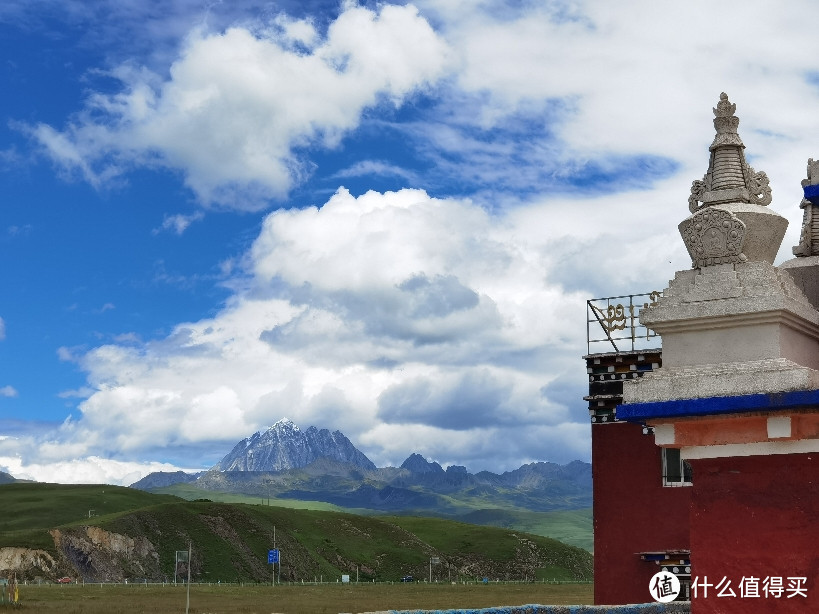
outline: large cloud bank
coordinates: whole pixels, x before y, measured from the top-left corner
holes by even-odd
[[[243,286],[216,317],[178,325],[171,336],[142,345],[103,345],[78,358],[95,392],[80,405],[81,418],[67,421],[37,455],[43,461],[90,455],[125,457],[147,450],[179,450],[200,446],[227,450],[233,442],[287,415],[299,424],[342,429],[379,464],[398,463],[415,449],[444,462],[466,463],[473,468],[513,469],[523,460],[550,458],[561,461],[588,457],[586,412],[550,386],[563,376],[583,380],[575,348],[582,346],[582,328],[576,320],[583,297],[550,282],[558,263],[548,256],[550,244],[572,232],[571,226],[533,233],[531,209],[524,216],[494,216],[468,201],[437,200],[418,190],[364,194],[356,199],[342,188],[321,208],[281,211],[270,214],[246,259]],[[557,209],[544,207],[539,215],[563,225]]]
[[[270,213],[229,281],[232,296],[212,318],[192,317],[164,338],[104,345],[72,357],[89,376],[79,414],[46,436],[0,439],[0,463],[23,477],[48,478],[58,466],[90,480],[134,475],[136,458],[157,458],[182,467],[216,461],[237,440],[285,416],[300,424],[342,429],[376,464],[399,463],[412,452],[478,469],[510,469],[530,460],[568,461],[589,456],[588,422],[583,401],[584,303],[591,296],[661,289],[674,271],[689,266],[675,226],[685,216],[689,185],[705,171],[711,137],[710,110],[724,89],[738,105],[740,128],[752,164],[772,177],[775,208],[792,220],[783,252],[797,242],[799,185],[819,131],[819,63],[795,41],[813,39],[812,2],[800,2],[775,12],[763,1],[670,4],[653,2],[506,3],[439,1],[371,9],[345,3],[329,25],[280,15],[270,23],[192,30],[165,71],[129,61],[112,72],[122,86],[114,93],[95,92],[65,126],[31,125],[28,132],[59,167],[102,187],[144,166],[178,172],[200,206],[259,212],[275,199],[289,207]],[[288,193],[316,172],[314,153],[343,148],[368,115],[401,135],[425,171],[368,153],[352,160],[338,178],[389,173],[407,179],[407,189],[352,195],[342,187],[318,207],[286,200]],[[428,107],[403,124],[393,112],[423,92]],[[203,213],[168,217],[163,224],[180,234]],[[437,182],[446,198],[418,187]]]

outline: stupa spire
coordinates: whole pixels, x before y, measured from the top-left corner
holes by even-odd
[[[730,264],[735,265],[748,262],[765,261],[772,265],[787,227],[787,220],[766,206],[771,202],[771,191],[767,175],[763,172],[757,172],[747,164],[744,153],[745,147],[737,131],[740,119],[735,115],[736,107],[723,92],[713,112],[716,134],[709,148],[710,154],[708,170],[702,179],[693,182],[688,202],[691,215],[678,226],[692,260],[693,268],[699,269]]]
[[[757,172],[746,163],[744,152],[745,147],[737,131],[740,119],[735,115],[736,105],[729,101],[727,94],[722,92],[717,106],[713,109],[715,117],[713,121],[717,133],[709,149],[711,153],[708,169],[702,180],[693,181],[689,198],[689,209],[693,214],[704,207],[726,203],[743,203],[761,205],[768,205],[771,201],[771,191],[767,175],[763,172]]]

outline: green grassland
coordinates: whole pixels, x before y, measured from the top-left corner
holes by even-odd
[[[585,509],[547,512],[536,512],[525,510],[488,509],[476,511],[462,516],[461,520],[468,523],[508,528],[553,538],[565,543],[583,548],[591,552],[593,548],[593,523],[592,508]]]
[[[442,563],[433,567],[433,579],[520,579],[545,578],[591,580],[592,560],[589,552],[545,537],[497,527],[484,527],[441,519],[401,517],[376,517],[322,510],[298,509],[256,504],[195,501],[112,486],[69,486],[34,484],[0,485],[0,503],[4,512],[4,528],[0,533],[0,546],[37,547],[59,557],[48,530],[57,527],[65,534],[78,533],[88,524],[116,533],[149,540],[159,554],[150,575],[171,580],[174,573],[174,553],[193,545],[191,569],[194,580],[205,582],[268,582],[273,580],[273,567],[267,564],[267,553],[274,545],[282,551],[281,580],[293,582],[338,579],[343,573],[367,581],[395,581],[405,575],[427,578],[430,557],[438,557]],[[130,578],[147,568],[122,560],[121,573]],[[88,518],[89,509],[96,510],[96,516]]]
[[[502,529],[486,527],[434,518],[400,517],[391,517],[384,519],[405,529],[440,551],[484,555],[500,563],[507,562],[511,564],[513,560],[521,556],[521,552],[527,545],[531,548],[537,538],[533,535],[512,532]],[[534,578],[540,580],[566,581],[577,580],[586,575],[580,571],[589,560],[585,550],[578,548],[551,548],[545,565],[537,568]],[[531,545],[521,542],[521,538],[531,540]]]
[[[593,545],[592,508],[573,510],[549,511],[534,511],[512,507],[499,507],[489,502],[490,507],[481,507],[487,503],[476,500],[467,505],[462,501],[452,501],[450,507],[450,513],[443,515],[433,514],[427,510],[414,512],[420,516],[436,516],[479,525],[492,526],[516,530],[551,538],[592,551]],[[266,503],[269,499],[256,496],[206,490],[189,484],[175,484],[164,488],[154,489],[150,492],[174,495],[187,500],[206,499],[223,502],[255,504]],[[344,508],[329,503],[281,498],[271,498],[271,504],[279,507],[346,512],[377,517],[380,513],[370,509],[356,508]]]
[[[126,511],[160,503],[180,500],[176,496],[158,495],[129,488],[107,485],[71,485],[32,483],[14,483],[1,485],[0,491],[3,513],[0,519],[0,532],[33,528],[51,527],[82,519],[88,519],[90,511],[99,516]]]
[[[255,505],[260,504],[286,508],[331,511],[352,511],[333,504],[317,501],[304,501],[292,499],[257,496],[238,493],[231,493],[207,490],[185,483],[178,483],[170,486],[151,489],[150,493],[165,494],[181,498],[189,501],[200,500],[207,500],[226,503],[241,503]]]
[[[73,523],[96,524],[100,518],[166,502],[179,501],[178,497],[167,495],[157,495],[128,488],[108,485],[67,485],[18,482],[0,485],[0,546],[15,546],[33,548],[53,549],[53,541],[47,530],[56,527]]]

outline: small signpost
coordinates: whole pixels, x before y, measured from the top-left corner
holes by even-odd
[[[175,553],[174,583],[175,585],[177,582],[178,572],[178,568],[180,563],[189,563],[189,550],[176,550]]]
[[[188,550],[179,550],[175,551],[174,585],[176,584],[178,571],[178,567],[179,563],[184,562],[187,564],[187,585],[186,608],[185,610],[186,614],[189,612],[190,598],[191,565],[192,542],[189,542],[189,546]]]
[[[281,565],[280,554],[280,550],[275,548],[268,551],[268,564],[274,565],[274,584],[275,582],[275,565],[278,564],[279,574],[280,574]]]

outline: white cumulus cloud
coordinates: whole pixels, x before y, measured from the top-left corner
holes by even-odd
[[[168,463],[148,462],[125,462],[94,456],[59,461],[46,464],[25,462],[19,457],[8,457],[0,456],[0,469],[19,479],[26,479],[41,482],[87,484],[111,484],[127,486],[137,481],[152,472],[159,471],[175,471],[179,468]]]
[[[365,194],[357,198],[341,188],[323,207],[270,213],[245,261],[248,282],[215,317],[181,324],[167,338],[101,346],[77,357],[93,391],[79,406],[81,417],[65,422],[33,456],[114,456],[124,462],[153,450],[168,456],[187,446],[210,446],[213,464],[240,439],[286,415],[299,424],[341,429],[378,464],[400,463],[411,451],[473,468],[514,468],[520,459],[569,460],[588,457],[586,412],[548,386],[567,373],[583,374],[575,363],[581,345],[584,290],[566,290],[551,280],[560,262],[547,256],[553,240],[578,232],[553,204],[532,205],[527,214],[491,214],[469,201],[431,198],[421,190]],[[531,226],[535,209],[554,224],[547,233]],[[562,441],[550,453],[543,445]],[[420,439],[397,433],[426,433]]]
[[[265,208],[270,198],[281,197],[311,172],[310,162],[293,152],[295,148],[311,145],[334,147],[345,133],[357,127],[363,109],[380,104],[400,105],[406,96],[434,82],[445,72],[448,48],[414,6],[383,5],[377,12],[350,4],[329,27],[321,40],[306,22],[285,21],[284,27],[255,32],[236,26],[221,32],[193,31],[166,79],[145,69],[124,65],[114,72],[125,88],[119,94],[92,94],[85,108],[62,131],[43,123],[29,129],[55,162],[98,186],[137,164],[158,165],[182,171],[186,183],[204,204],[239,209]],[[292,47],[294,41],[304,46],[300,50]]]

